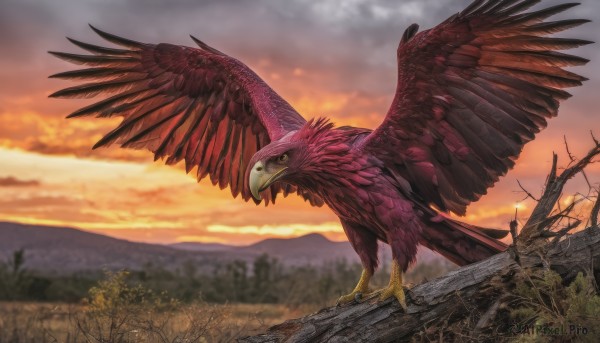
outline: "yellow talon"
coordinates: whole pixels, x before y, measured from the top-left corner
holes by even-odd
[[[405,299],[405,294],[403,288],[402,272],[397,262],[394,259],[392,263],[392,268],[391,272],[389,285],[380,292],[379,301],[383,301],[393,296],[397,299],[403,309],[406,311],[407,307]]]
[[[372,276],[372,273],[365,269],[363,269],[362,273],[357,285],[351,293],[340,297],[335,305],[341,305],[349,303],[353,301],[359,301],[362,297],[370,292],[369,287],[369,283]]]

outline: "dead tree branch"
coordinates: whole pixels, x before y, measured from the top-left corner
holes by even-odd
[[[598,225],[598,222],[600,210],[600,189],[598,189],[596,193],[596,199],[590,215],[591,225],[594,226]]]
[[[528,220],[521,231],[519,238],[520,244],[523,244],[520,249],[533,245],[535,239],[543,237],[542,231],[545,231],[551,224],[556,222],[559,218],[557,215],[551,216],[552,211],[562,193],[564,187],[567,182],[578,173],[582,172],[585,167],[591,163],[596,156],[600,154],[600,145],[595,140],[595,146],[588,153],[585,157],[578,161],[572,160],[569,167],[564,170],[560,175],[557,175],[557,168],[558,156],[553,153],[553,161],[550,173],[547,180],[543,194]],[[565,213],[563,209],[559,215],[563,215]]]
[[[503,306],[495,304],[512,284],[514,276],[523,268],[543,268],[545,262],[565,280],[572,280],[580,270],[584,272],[591,270],[596,274],[600,274],[600,227],[591,227],[584,231],[576,233],[549,250],[544,258],[536,255],[521,256],[521,267],[517,264],[508,252],[501,253],[483,261],[464,267],[432,281],[416,286],[408,293],[407,302],[408,308],[406,314],[395,300],[390,300],[380,303],[373,299],[358,304],[354,303],[341,307],[329,307],[309,316],[284,322],[271,328],[265,334],[241,339],[240,343],[293,342],[396,342],[406,341],[415,335],[426,332],[429,327],[453,324],[472,316],[475,331],[483,328],[486,323],[492,321]],[[507,327],[502,329],[511,330]]]
[[[517,180],[517,182],[522,191],[527,195],[524,200],[528,198],[530,198],[537,202],[539,202],[539,199],[538,199],[532,195],[529,191],[525,189],[523,185],[521,184],[519,180]]]

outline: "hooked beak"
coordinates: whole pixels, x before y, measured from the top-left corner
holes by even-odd
[[[273,173],[267,172],[264,165],[262,161],[258,161],[252,168],[250,172],[249,179],[249,186],[253,197],[258,200],[262,200],[260,193],[269,187],[273,183],[283,176],[288,167],[283,167]]]

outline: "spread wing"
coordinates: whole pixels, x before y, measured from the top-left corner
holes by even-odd
[[[229,186],[234,197],[240,193],[245,200],[252,198],[244,175],[248,162],[259,149],[289,132],[300,128],[306,121],[247,66],[194,38],[200,49],[168,44],[144,44],[109,34],[91,27],[101,37],[124,48],[118,49],[97,46],[69,39],[74,44],[93,54],[81,55],[58,52],[49,53],[67,61],[88,66],[88,68],[51,75],[55,78],[94,81],[54,92],[50,97],[73,98],[88,98],[103,94],[109,97],[73,112],[68,118],[87,116],[106,117],[119,116],[124,117],[120,125],[101,139],[93,148],[119,143],[123,147],[140,149],[146,148],[153,152],[156,160],[166,158],[166,163],[172,165],[184,159],[187,172],[196,167],[198,181],[208,175],[213,183],[222,189]],[[316,206],[323,203],[316,195],[286,185],[276,184],[262,193],[266,204],[274,200],[277,192],[297,192]]]
[[[503,175],[513,166],[524,145],[545,126],[548,118],[556,116],[560,101],[570,96],[563,88],[579,86],[585,78],[563,69],[568,66],[584,65],[588,60],[557,51],[592,43],[584,40],[558,38],[545,36],[583,24],[588,20],[564,20],[549,22],[543,20],[578,4],[565,4],[527,13],[523,12],[540,0],[476,0],[467,8],[432,29],[416,34],[418,26],[413,25],[406,30],[398,49],[398,81],[396,95],[384,121],[365,141],[365,148],[383,160],[389,168],[404,176],[421,195],[441,209],[464,215],[467,204],[478,199]]]

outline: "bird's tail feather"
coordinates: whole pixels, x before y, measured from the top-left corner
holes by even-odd
[[[492,229],[484,228],[464,223],[447,217],[442,215],[438,215],[430,220],[428,225],[424,228],[420,243],[430,249],[439,253],[453,262],[461,266],[479,261],[503,251],[507,249],[507,245],[499,240],[508,234],[508,230]]]

